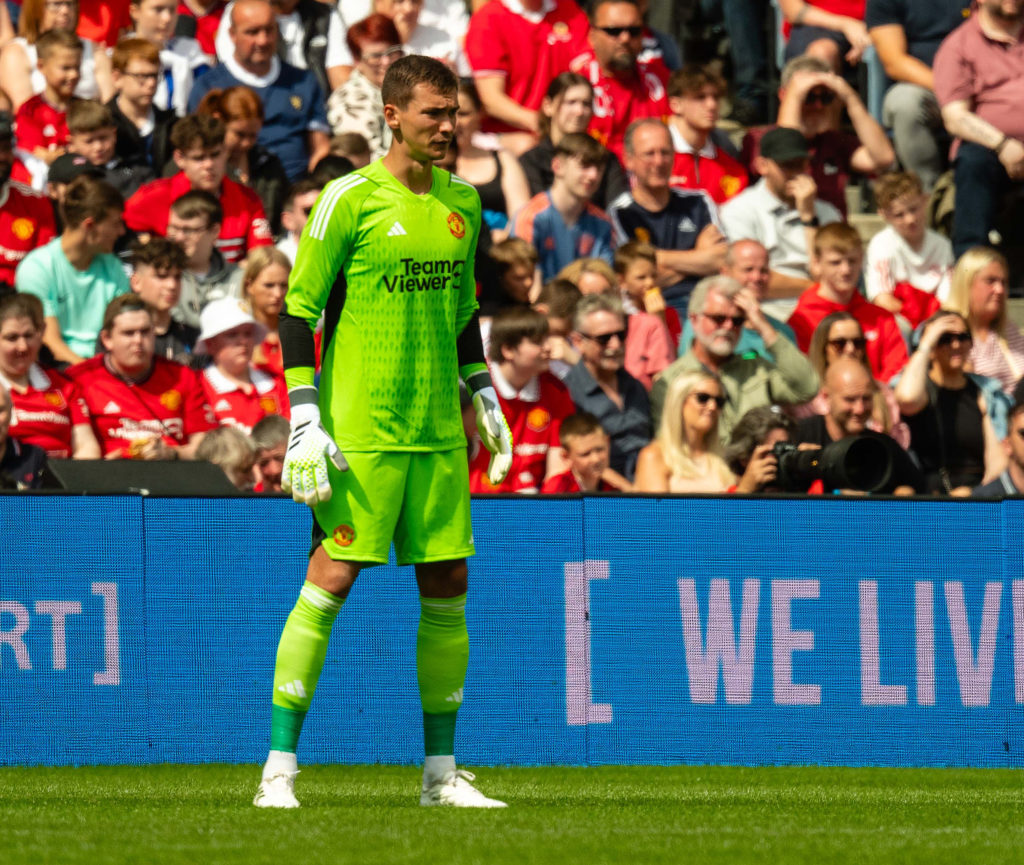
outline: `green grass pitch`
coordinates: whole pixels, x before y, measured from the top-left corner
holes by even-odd
[[[489,795],[508,800],[509,809],[490,811],[427,809],[418,807],[419,770],[411,767],[327,766],[305,768],[296,787],[303,808],[288,812],[258,810],[250,805],[259,771],[255,766],[163,766],[0,769],[0,864],[152,863],[306,865],[350,863],[529,863],[625,865],[723,863],[928,863],[1024,863],[1024,773],[1006,770],[680,767],[490,768],[478,770],[477,784]]]

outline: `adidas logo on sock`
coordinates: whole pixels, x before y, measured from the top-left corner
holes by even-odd
[[[460,705],[463,701],[463,688],[460,688],[444,699],[447,702],[452,702]]]
[[[397,221],[396,221],[387,233],[389,237],[390,236],[398,236],[407,235],[407,233],[403,226]]]
[[[287,693],[293,696],[297,696],[304,699],[307,695],[301,680],[294,680],[278,687],[276,690]]]

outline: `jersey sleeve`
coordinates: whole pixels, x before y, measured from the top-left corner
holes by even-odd
[[[91,423],[91,416],[80,385],[75,381],[66,380],[62,383],[61,390],[69,407],[72,426]]]
[[[22,150],[31,153],[38,147],[47,147],[41,126],[37,120],[32,109],[38,104],[37,100],[31,98],[19,108],[16,114],[16,121],[15,126],[17,147]]]
[[[124,220],[127,227],[133,231],[163,234],[164,232],[156,221],[157,215],[160,211],[160,196],[157,190],[158,180],[139,188],[125,203]],[[167,208],[164,207],[164,218],[167,219]]]
[[[496,20],[493,10],[484,6],[471,16],[469,26],[466,33],[464,51],[475,76],[485,76],[506,75],[511,65],[508,50],[508,44],[497,31]]]
[[[219,425],[216,417],[206,398],[205,390],[200,379],[199,374],[185,367],[183,374],[184,401],[183,408],[183,429],[186,440],[193,435],[206,432],[215,428]]]
[[[246,250],[248,251],[258,247],[271,245],[273,241],[269,223],[262,202],[257,195],[252,194],[249,201],[250,221],[246,236]]]

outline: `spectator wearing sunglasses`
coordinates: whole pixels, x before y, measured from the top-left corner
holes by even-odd
[[[647,117],[667,118],[670,112],[667,91],[670,73],[660,54],[643,53],[644,22],[640,9],[635,0],[596,0],[590,11],[589,47],[571,62],[570,69],[586,77],[594,89],[593,111],[588,130],[619,159],[623,158],[623,141],[626,130],[633,121]]]
[[[815,235],[813,262],[819,275],[819,282],[807,289],[800,297],[793,313],[788,322],[796,334],[798,347],[805,352],[809,349],[812,335],[819,322],[828,314],[842,311],[849,312],[860,324],[867,342],[866,356],[874,378],[887,383],[905,366],[908,357],[907,348],[894,315],[881,307],[867,301],[858,291],[864,253],[862,240],[856,229],[844,223],[834,223],[818,230]]]
[[[826,63],[816,57],[800,56],[788,62],[781,72],[780,99],[777,126],[800,130],[807,142],[811,175],[817,185],[817,196],[835,207],[845,218],[846,212],[846,188],[852,174],[872,174],[887,170],[894,164],[895,153],[883,128],[870,114],[861,98],[845,79],[831,71]],[[763,127],[750,130],[743,142],[741,158],[753,175],[763,173],[755,164],[760,142],[769,128]],[[854,131],[844,131],[841,127],[844,111]]]
[[[849,313],[840,311],[825,316],[815,329],[808,352],[808,357],[820,380],[824,382],[828,369],[836,360],[846,357],[859,361],[869,369],[866,358],[867,341],[860,323]],[[877,432],[888,434],[906,449],[910,443],[910,429],[901,418],[898,403],[891,387],[875,379],[874,384],[874,406],[867,427]],[[828,413],[828,400],[823,389],[807,404],[792,409],[792,414],[799,419],[816,415],[823,416]]]
[[[578,411],[587,412],[596,418],[611,439],[610,467],[632,482],[640,450],[651,440],[650,402],[645,388],[624,369],[627,326],[621,300],[616,295],[596,294],[582,297],[576,307],[573,332],[570,336],[571,345],[579,355],[579,359],[568,371],[563,380]]]
[[[726,401],[722,407],[717,429],[723,441],[727,440],[735,423],[750,409],[771,404],[801,404],[812,398],[818,391],[818,378],[806,357],[788,340],[780,336],[763,313],[754,293],[731,277],[716,275],[700,281],[691,296],[688,316],[694,338],[685,353],[666,369],[655,382],[651,391],[652,415],[655,425],[660,423],[668,393],[675,379],[685,374],[701,370],[714,373],[720,382]],[[761,338],[771,360],[752,352],[738,354],[735,349],[745,326],[754,329]]]
[[[677,376],[667,390],[664,408],[656,439],[641,451],[638,463],[634,491],[648,493],[705,493],[726,492],[735,482],[735,476],[721,456],[722,445],[719,436],[719,420],[726,401],[723,385],[713,374],[699,369]]]
[[[287,256],[290,262],[294,265],[299,239],[315,203],[322,189],[322,184],[311,178],[307,178],[291,186],[285,198],[280,221],[285,232],[275,246]]]
[[[1006,455],[998,443],[1005,435],[1009,400],[996,385],[991,387],[982,377],[968,371],[972,341],[968,321],[958,313],[942,311],[929,318],[921,328],[917,347],[895,389],[900,408],[911,430],[911,448],[925,474],[928,492],[966,497],[974,487],[995,480],[1006,467]]]
[[[1002,447],[1007,459],[1007,468],[993,481],[975,488],[971,493],[971,498],[1002,498],[1007,496],[1024,494],[1024,388],[1018,387],[1015,392],[1015,400],[1010,410],[1009,427],[1007,435],[1002,442]]]

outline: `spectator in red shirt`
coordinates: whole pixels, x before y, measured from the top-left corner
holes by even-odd
[[[514,444],[512,465],[505,481],[493,487],[486,476],[490,454],[479,446],[470,464],[470,490],[475,493],[515,492],[520,493],[537,493],[545,479],[562,470],[558,436],[561,420],[576,411],[565,387],[548,372],[549,351],[547,347],[548,323],[544,314],[528,309],[507,309],[496,315],[492,323],[488,353],[492,377],[502,410],[511,430]]]
[[[279,415],[268,415],[254,425],[251,436],[256,448],[256,460],[255,464],[256,480],[254,492],[271,493],[282,493],[281,479],[284,458],[290,433],[290,425],[287,419]]]
[[[55,371],[43,369],[38,362],[44,328],[44,315],[41,301],[31,294],[12,294],[0,300],[0,381],[10,392],[13,404],[10,434],[13,439],[42,448],[50,457],[90,459],[100,458],[100,449],[91,427],[87,408],[77,386]]]
[[[594,88],[593,114],[588,131],[619,159],[623,159],[623,141],[626,130],[633,121],[650,116],[666,120],[669,114],[667,87],[670,74],[660,55],[648,55],[642,51],[644,30],[643,17],[635,0],[596,0],[590,10],[589,48],[573,59],[570,68],[586,77]]]
[[[4,112],[0,114],[0,294],[13,289],[15,269],[28,252],[37,247],[44,245],[54,238],[56,233],[53,209],[46,197],[10,179],[14,163],[13,138],[13,129],[10,115]]]
[[[842,311],[849,312],[860,324],[867,342],[866,357],[875,378],[886,383],[902,369],[908,359],[907,347],[892,313],[865,300],[857,288],[861,273],[864,251],[860,236],[856,229],[844,223],[833,223],[818,230],[815,236],[813,264],[819,275],[819,282],[809,288],[802,294],[788,323],[794,330],[800,351],[808,352],[813,333],[819,322],[828,314]]]
[[[206,401],[198,374],[181,364],[154,356],[155,338],[152,310],[142,299],[132,293],[115,297],[106,307],[101,337],[105,353],[71,367],[67,375],[79,385],[88,407],[94,430],[105,458],[128,458],[146,460],[192,459],[206,432],[217,426],[217,421]]]
[[[171,177],[158,179],[142,186],[127,202],[125,208],[125,222],[134,232],[166,235],[171,203],[191,189],[206,190],[218,196],[224,215],[217,247],[228,262],[240,261],[252,250],[272,243],[269,225],[259,196],[250,189],[226,177],[227,151],[224,144],[225,128],[223,121],[213,117],[192,115],[178,121],[172,131],[173,159],[180,171]]]
[[[284,376],[278,327],[278,322],[287,290],[291,264],[286,255],[274,247],[257,249],[249,256],[242,277],[242,294],[251,304],[253,317],[264,328],[265,334],[255,351],[254,362],[256,368],[269,373]]]
[[[232,425],[248,433],[267,415],[291,416],[284,376],[271,375],[251,366],[255,346],[266,336],[266,329],[253,318],[247,302],[232,298],[223,298],[209,303],[201,313],[202,331],[195,351],[211,356],[213,363],[203,371],[202,381],[207,400],[222,425]]]
[[[36,43],[39,68],[45,80],[44,91],[27,99],[18,109],[16,115],[16,143],[20,150],[47,166],[57,157],[65,152],[69,134],[66,121],[66,114],[79,81],[82,56],[82,42],[76,35],[68,31],[52,30],[41,35]],[[45,178],[45,171],[39,170],[38,177]]]
[[[570,61],[587,48],[588,19],[574,0],[489,0],[471,16],[465,40],[465,49],[483,105],[491,120],[484,127],[486,131],[518,134],[505,136],[505,145],[517,155],[533,145],[538,128],[538,112],[549,82],[558,74],[568,70]]]
[[[716,145],[712,138],[719,119],[721,98],[726,91],[726,82],[707,67],[689,65],[673,73],[668,83],[668,97],[671,115],[667,121],[675,154],[670,186],[686,189],[704,189],[717,204],[721,204],[747,187],[749,180],[747,172],[736,159]]]
[[[221,20],[227,5],[226,0],[181,0],[177,6],[178,18],[175,35],[190,37],[197,40],[203,52],[212,57],[217,55],[215,40]]]
[[[540,492],[546,494],[558,494],[601,491],[632,491],[632,485],[623,477],[609,468],[610,439],[595,416],[586,412],[579,412],[564,419],[560,427],[559,438],[569,469],[546,480]]]

